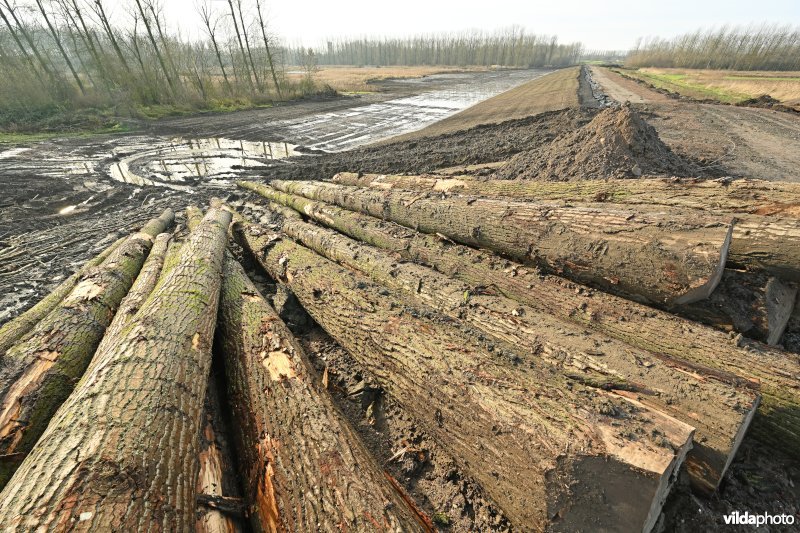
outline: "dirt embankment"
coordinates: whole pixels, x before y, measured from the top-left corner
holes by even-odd
[[[662,174],[680,176],[690,176],[699,174],[699,169],[673,153],[660,139],[655,129],[642,119],[638,112],[628,104],[618,108],[609,108],[602,111],[589,123],[579,129],[562,134],[550,144],[535,146],[514,156],[494,177],[500,179],[530,179],[556,181],[617,178],[634,178],[645,174]]]
[[[574,130],[589,122],[596,111],[588,109],[571,109],[544,113],[526,118],[506,121],[500,124],[487,124],[422,140],[403,140],[384,145],[374,145],[341,153],[324,154],[295,158],[290,165],[280,164],[269,169],[264,176],[269,179],[311,179],[328,178],[339,172],[418,173],[430,172],[445,167],[489,163],[508,159],[526,148],[547,144],[564,132]]]

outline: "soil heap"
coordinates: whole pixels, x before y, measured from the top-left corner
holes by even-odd
[[[671,151],[660,139],[655,129],[643,120],[636,110],[627,104],[616,108],[608,108],[598,113],[592,121],[578,129],[561,135],[549,143],[515,155],[508,164],[495,174],[495,179],[522,179],[556,181],[570,181],[611,178],[634,178],[646,174],[666,174],[676,176],[689,176],[697,173],[696,169]]]

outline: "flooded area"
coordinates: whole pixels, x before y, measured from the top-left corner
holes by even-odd
[[[266,175],[277,166],[294,166],[292,155],[339,152],[424,127],[480,101],[548,73],[547,69],[534,70],[452,73],[413,79],[381,81],[379,92],[360,96],[294,102],[274,107],[230,113],[205,114],[132,124],[132,133],[62,138],[0,148],[0,324],[45,292],[104,245],[145,221],[151,212],[168,206],[178,211],[190,204],[206,203],[209,197],[237,195],[233,180]]]
[[[21,173],[50,177],[87,179],[94,188],[113,185],[109,180],[144,187],[159,186],[190,193],[199,185],[215,188],[229,187],[232,178],[259,174],[280,160],[302,153],[339,152],[419,129],[511,88],[549,73],[550,69],[520,70],[439,74],[417,79],[388,80],[382,83],[384,93],[378,97],[346,98],[330,103],[291,104],[275,108],[215,115],[202,115],[166,120],[148,124],[144,133],[46,141],[24,147],[0,148],[0,174]]]

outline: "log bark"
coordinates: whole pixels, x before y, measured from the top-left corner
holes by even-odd
[[[9,527],[30,530],[40,529],[92,531],[182,531],[194,526],[199,430],[211,358],[211,344],[215,326],[227,227],[230,222],[230,214],[212,209],[181,249],[180,260],[146,300],[135,317],[119,336],[119,342],[97,353],[91,371],[84,376],[0,496],[0,513]]]
[[[759,396],[751,390],[721,382],[712,375],[690,374],[675,368],[655,355],[600,334],[554,318],[548,314],[500,295],[473,294],[471,286],[417,264],[400,262],[385,252],[357,242],[333,231],[296,220],[285,220],[282,229],[288,236],[323,256],[366,274],[387,287],[400,291],[454,318],[465,321],[528,360],[544,360],[572,379],[588,383],[604,383],[607,388],[630,392],[639,401],[697,428],[694,443],[686,462],[694,487],[706,493],[715,491],[734,456],[759,403]]]
[[[800,356],[738,337],[733,339],[727,334],[677,316],[552,276],[544,276],[534,270],[491,253],[452,243],[435,236],[417,233],[396,224],[255,184],[259,194],[288,206],[319,222],[354,238],[392,252],[404,259],[419,262],[469,284],[473,293],[498,293],[558,318],[575,323],[667,359],[677,367],[691,373],[715,373],[719,378],[733,382],[744,381],[757,388],[763,397],[750,432],[762,442],[791,454],[800,454]]]
[[[303,531],[322,530],[367,531],[380,524],[380,529],[390,531],[421,531],[403,502],[389,485],[354,431],[336,409],[298,342],[248,278],[239,263],[228,253],[225,260],[224,277],[215,349],[224,355],[229,397],[237,423],[234,434],[240,459],[241,475],[247,496],[252,525],[255,531]]]
[[[339,173],[332,178],[335,183],[382,190],[398,189],[495,197],[508,197],[517,200],[577,202],[608,202],[616,204],[686,208],[707,212],[736,214],[728,260],[731,266],[751,269],[763,269],[775,275],[794,281],[800,280],[800,185],[756,180],[702,180],[686,178],[623,180],[590,180],[578,182],[547,182],[512,180],[485,180],[457,178],[439,178],[432,176],[415,176]]]
[[[119,305],[136,278],[157,235],[172,223],[174,214],[168,209],[159,218],[151,220],[138,232],[130,236],[113,251],[99,266],[89,269],[78,281],[70,293],[20,342],[5,352],[0,369],[0,467],[0,489],[5,485],[24,456],[33,446],[62,402],[70,395],[77,381],[86,369]]]
[[[238,234],[242,242],[273,277],[287,284],[313,318],[373,376],[408,414],[414,416],[483,487],[510,520],[523,530],[573,531],[585,528],[650,531],[670,486],[670,479],[689,447],[694,428],[630,399],[573,382],[543,365],[514,363],[511,357],[487,343],[475,332],[426,308],[406,304],[387,289],[288,240],[276,241],[274,235],[258,227],[249,227]],[[651,439],[654,431],[665,439],[666,446]],[[593,495],[605,495],[599,503]]]
[[[119,335],[131,322],[153,290],[162,272],[167,251],[172,241],[172,236],[168,233],[161,233],[156,238],[148,256],[141,270],[134,283],[121,303],[110,325],[106,330],[99,349],[103,344],[116,342]]]
[[[760,215],[778,215],[782,218],[800,218],[800,184],[747,179],[737,180],[706,180],[691,178],[648,178],[632,180],[588,180],[576,182],[562,182],[519,180],[487,180],[462,176],[447,178],[425,175],[414,176],[343,173],[334,175],[332,181],[339,184],[380,189],[399,189],[510,198],[535,201],[596,202],[637,205],[657,205]]]
[[[127,237],[122,237],[113,243],[96,257],[84,264],[81,268],[71,275],[40,301],[22,314],[0,327],[0,360],[6,351],[21,339],[39,322],[57,306],[72,290],[81,278],[90,270],[103,262]]]
[[[196,488],[197,494],[197,504],[194,529],[196,533],[232,533],[245,531],[246,509],[236,474],[236,466],[233,459],[233,448],[229,438],[230,430],[225,423],[228,413],[223,413],[220,392],[217,382],[219,378],[212,369],[207,388],[198,443],[198,459],[199,465]],[[172,240],[162,261],[163,269],[155,277],[161,284],[168,278],[167,274],[179,264],[181,247],[185,243]],[[186,226],[189,231],[194,231],[203,220],[203,213],[197,206],[189,206],[186,210]],[[156,281],[151,279],[148,284],[152,290],[156,286]],[[144,264],[142,278],[149,265]],[[146,290],[143,286],[141,293],[145,294]],[[134,293],[135,285],[129,294]]]
[[[196,488],[197,496],[197,510],[194,529],[195,533],[237,533],[246,531],[246,505],[239,486],[233,455],[233,444],[228,437],[231,432],[225,423],[228,413],[223,413],[216,376],[212,372],[207,388],[199,440],[199,465]]]
[[[661,304],[674,305],[694,302],[707,297],[716,286],[724,268],[732,227],[730,220],[704,217],[677,219],[664,213],[638,213],[629,210],[570,207],[458,196],[444,199],[433,194],[396,191],[377,191],[317,182],[288,182],[275,180],[271,184],[274,188],[383,218],[428,233],[438,233],[463,244],[492,250],[522,262],[544,268],[565,277],[613,292]]]

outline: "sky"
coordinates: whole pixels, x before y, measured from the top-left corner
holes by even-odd
[[[329,38],[348,36],[401,36],[425,33],[454,32],[475,28],[490,31],[518,24],[532,33],[557,35],[560,42],[582,41],[587,49],[624,50],[632,47],[637,37],[657,36],[670,37],[700,28],[718,27],[723,24],[740,25],[765,22],[800,26],[800,0],[545,0],[402,0],[391,2],[376,0],[306,0],[282,2],[266,0],[269,26],[287,44],[317,45]],[[196,35],[201,26],[195,10],[196,0],[164,0],[166,17],[171,24],[178,24],[186,35]],[[211,0],[218,9],[226,9],[227,0]]]

